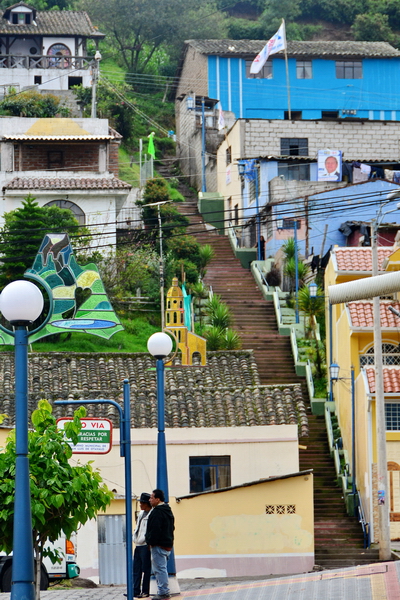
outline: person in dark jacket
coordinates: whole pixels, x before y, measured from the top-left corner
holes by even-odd
[[[168,578],[167,562],[173,546],[174,536],[174,517],[170,507],[165,501],[164,491],[155,488],[150,496],[150,503],[152,507],[147,521],[146,542],[150,547],[153,572],[157,582],[158,594],[154,596],[152,600],[165,600],[170,598],[170,594]]]
[[[141,510],[139,514],[135,530],[133,536],[133,541],[136,547],[134,552],[133,567],[134,598],[145,598],[149,597],[150,580],[151,572],[151,560],[150,551],[145,539],[148,518],[151,510],[150,499],[150,494],[143,492],[139,500]]]

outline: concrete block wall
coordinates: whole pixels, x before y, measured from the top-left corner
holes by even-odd
[[[345,187],[348,183],[344,182],[323,182],[288,180],[282,180],[280,177],[276,177],[269,182],[269,202],[282,202],[291,199],[303,198],[310,195],[337,188]]]
[[[188,94],[191,92],[201,96],[208,96],[208,61],[207,56],[199,53],[191,47],[187,46],[184,60],[176,94],[176,98],[183,94]]]
[[[400,159],[400,123],[387,121],[294,121],[249,119],[245,121],[245,148],[244,155],[249,158],[267,155],[281,155],[280,138],[308,138],[308,155],[316,158],[318,150],[329,148],[342,150],[345,160],[395,160]]]

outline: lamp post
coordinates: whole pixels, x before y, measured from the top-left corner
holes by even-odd
[[[356,491],[356,455],[355,432],[356,428],[355,419],[355,391],[354,372],[354,368],[355,367],[351,366],[351,375],[350,379],[351,383],[351,405],[352,409],[351,413],[352,417],[351,425],[352,431],[352,490],[354,514],[356,515],[357,510]],[[331,363],[329,368],[330,374],[330,378],[331,382],[348,379],[350,378],[339,378],[339,372],[340,368],[337,363]]]
[[[50,318],[52,311],[52,302],[50,293],[50,309],[46,319],[34,332],[28,332],[28,325],[32,323],[40,316],[44,306],[43,296],[38,287],[29,281],[18,280],[7,285],[3,290],[0,296],[0,310],[4,317],[13,327],[13,331],[0,327],[15,338],[15,410],[16,444],[15,498],[14,507],[12,579],[11,600],[34,600],[35,596],[34,585],[34,562],[29,468],[28,449],[28,341],[29,335],[43,328]]]
[[[97,86],[99,74],[99,63],[102,57],[100,52],[97,49],[94,56],[94,60],[92,64],[92,93],[91,114],[91,118],[97,118]]]
[[[171,353],[173,345],[171,338],[165,332],[157,332],[151,336],[148,340],[147,346],[148,350],[156,359],[157,389],[157,404],[158,426],[157,449],[156,487],[164,491],[166,503],[169,499],[168,478],[166,449],[165,426],[165,370],[164,359]],[[168,573],[175,575],[176,571],[174,553],[172,550],[168,560]]]

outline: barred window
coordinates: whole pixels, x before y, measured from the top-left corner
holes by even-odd
[[[400,403],[385,403],[385,410],[386,430],[393,431],[400,431]]]
[[[400,365],[400,347],[393,344],[387,343],[382,343],[382,359],[383,365],[387,366]],[[365,354],[360,356],[360,366],[363,367],[368,366],[372,366],[375,364],[374,353],[374,347],[371,347]]]

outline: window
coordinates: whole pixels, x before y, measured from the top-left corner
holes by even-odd
[[[34,76],[34,84],[36,85],[40,85],[42,82],[42,76]]]
[[[385,410],[386,430],[391,431],[400,431],[400,403],[385,403]]]
[[[400,347],[393,344],[387,343],[382,343],[382,361],[384,366],[400,365]],[[374,347],[371,347],[365,354],[360,356],[360,367],[369,366],[374,365],[375,362],[374,357]]]
[[[303,165],[284,163],[279,163],[278,168],[278,176],[284,176],[285,180],[308,181],[310,180],[310,164],[301,164]]]
[[[232,150],[230,146],[226,149],[226,165],[227,165],[231,164],[232,160]]]
[[[302,111],[291,111],[289,119],[289,111],[284,111],[284,119],[287,120],[293,120],[291,121],[298,120],[302,120]]]
[[[308,156],[308,138],[281,138],[281,156]]]
[[[336,61],[336,78],[341,79],[362,79],[362,61]]]
[[[268,79],[272,79],[273,75],[272,65],[272,61],[267,60],[265,64],[262,68],[259,73],[255,74],[250,73],[250,69],[253,61],[247,59],[246,64],[246,78],[250,78],[254,79],[257,78],[264,79],[262,78]]]
[[[324,119],[337,119],[339,116],[339,112],[337,111],[321,111],[321,118]]]
[[[48,202],[45,206],[49,207],[53,206],[57,206],[63,209],[69,209],[77,220],[80,226],[85,224],[85,214],[79,206],[72,202],[67,200],[62,199],[60,200],[55,200]]]
[[[231,486],[230,460],[230,456],[207,456],[205,457],[189,457],[190,485],[190,493],[194,493],[223,488]]]
[[[49,47],[47,54],[50,57],[49,62],[49,67],[66,68],[70,66],[70,60],[69,58],[71,55],[70,49],[64,44],[60,43],[56,43]]]
[[[71,76],[69,77],[68,78],[68,89],[72,89],[75,85],[76,86],[82,85],[83,81],[83,77]]]
[[[312,61],[310,60],[297,60],[296,63],[296,77],[299,79],[311,79],[312,77]]]
[[[13,12],[12,15],[12,23],[18,25],[32,24],[31,23],[31,13]]]
[[[256,183],[255,179],[254,179],[249,182],[249,204],[252,204],[256,199]]]
[[[286,218],[282,220],[282,224],[281,229],[293,229],[294,231],[295,227],[298,231],[300,228],[300,222],[301,221],[288,218]]]

